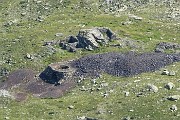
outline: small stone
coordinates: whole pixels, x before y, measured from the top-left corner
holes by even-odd
[[[75,106],[71,105],[67,108],[70,109],[74,109],[74,107]]]
[[[128,116],[122,119],[123,120],[130,120],[132,118]]]
[[[81,86],[83,87],[79,90],[84,91],[88,90],[84,87],[86,86]]]
[[[87,117],[86,118],[85,120],[97,120],[99,119]]]
[[[130,92],[126,92],[124,93],[125,97],[129,96]]]
[[[100,87],[98,87],[97,90],[99,91],[103,88]]]
[[[135,15],[129,15],[129,18],[133,20],[137,20],[141,21],[143,18]]]
[[[174,88],[176,86],[171,82],[170,82],[166,84],[165,87],[166,89],[170,90]]]
[[[171,76],[175,76],[175,72],[174,71],[170,71],[168,75]]]
[[[37,5],[38,4],[42,3],[42,1],[36,1]]]
[[[56,112],[50,112],[47,114],[52,115],[56,114],[54,113]]]
[[[105,112],[101,110],[97,111],[97,114],[104,114]]]
[[[130,110],[128,111],[130,112],[134,112],[134,110],[132,109]]]
[[[107,83],[101,83],[101,86],[104,87],[108,87],[109,84]]]
[[[157,53],[164,53],[164,49],[158,48],[156,48],[155,51]]]
[[[173,96],[168,96],[168,98],[167,99],[172,101],[176,101],[180,99],[180,95],[171,95]]]
[[[138,94],[137,92],[137,97],[139,97],[143,96],[143,92],[139,92]]]
[[[152,84],[148,84],[147,86],[148,90],[155,93],[158,92],[158,87]]]
[[[166,70],[162,70],[164,71],[160,74],[163,75],[169,75],[169,71],[165,69]]]
[[[170,108],[171,111],[173,112],[178,110],[177,106],[176,105],[172,105]]]
[[[28,53],[27,52],[26,56],[29,60],[31,57],[32,56]]]
[[[97,84],[97,83],[96,79],[92,79],[91,82],[93,84]]]
[[[34,57],[28,53],[26,55],[27,60],[28,59],[33,59]]]
[[[175,89],[179,91],[180,91],[180,88]]]
[[[134,83],[140,82],[142,80],[135,80]]]
[[[6,120],[7,120],[11,119],[9,117],[5,117]]]
[[[24,12],[20,14],[22,15],[20,16],[25,16],[26,14],[26,12]]]
[[[86,120],[86,117],[84,116],[80,117],[77,117],[77,120]]]
[[[63,33],[56,33],[55,35],[56,37],[60,37],[63,36]]]
[[[115,91],[111,89],[110,91],[109,89],[109,93],[113,93]]]
[[[106,91],[103,95],[105,97],[107,97],[109,95]]]

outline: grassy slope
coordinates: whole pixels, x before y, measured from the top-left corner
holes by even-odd
[[[54,55],[48,55],[48,49],[42,46],[43,42],[46,41],[62,39],[69,35],[76,35],[81,28],[89,28],[97,26],[102,26],[109,27],[114,31],[122,38],[141,40],[145,42],[145,49],[139,49],[140,52],[151,51],[154,49],[156,43],[164,41],[180,43],[180,25],[173,21],[163,21],[153,17],[155,12],[159,11],[160,12],[166,8],[164,6],[160,9],[149,6],[149,8],[144,8],[140,11],[123,12],[119,16],[115,16],[112,14],[105,14],[99,11],[95,7],[93,12],[83,9],[72,9],[73,6],[80,3],[75,0],[68,5],[63,6],[59,4],[59,9],[54,7],[48,12],[44,12],[40,13],[46,18],[43,22],[37,22],[32,19],[28,20],[28,15],[31,13],[32,18],[37,18],[36,9],[28,13],[29,14],[23,18],[20,14],[22,9],[19,4],[19,0],[14,1],[8,0],[2,0],[0,6],[1,10],[0,19],[1,30],[0,31],[0,57],[0,67],[5,68],[11,71],[20,68],[30,68],[36,70],[43,70],[49,63],[77,57],[87,54],[92,54],[92,52],[85,51],[74,53],[69,53],[56,47],[57,51]],[[137,119],[149,120],[152,119],[158,120],[163,119],[178,119],[179,110],[175,112],[170,112],[169,108],[172,104],[176,104],[179,109],[180,105],[179,102],[161,101],[162,98],[169,95],[178,94],[177,88],[180,86],[179,80],[180,76],[179,72],[180,64],[175,62],[175,66],[168,66],[168,69],[171,69],[177,72],[177,75],[172,77],[165,76],[161,76],[159,71],[152,73],[147,73],[133,77],[127,78],[120,78],[104,75],[102,79],[98,79],[98,81],[105,81],[109,83],[109,87],[97,92],[96,90],[92,93],[78,90],[82,85],[78,86],[69,93],[63,97],[58,99],[38,99],[30,97],[27,101],[20,103],[6,99],[0,99],[0,119],[4,119],[7,115],[11,120],[42,119],[54,119],[67,120],[76,119],[77,116],[89,116],[108,120],[109,119],[116,120],[126,116],[131,116]],[[144,89],[147,83],[153,83],[159,87],[162,86],[158,93],[150,94],[144,97],[136,97],[136,93]],[[129,25],[122,25],[122,22],[125,22],[129,20],[128,13],[134,14],[143,17],[143,21],[134,21]],[[120,49],[122,48],[103,47],[93,52],[94,53],[113,51],[125,51],[129,48]],[[103,98],[101,94],[102,93],[111,88],[114,80],[119,84],[114,88],[114,92],[107,98]],[[169,91],[163,88],[165,83],[172,81],[176,86],[176,88]],[[24,58],[27,53],[39,55],[42,57],[31,61]],[[18,22],[8,27],[2,26],[8,21],[18,19]],[[65,35],[61,38],[54,37],[57,32],[61,32]],[[82,84],[86,87],[92,87],[89,80],[88,80]],[[130,91],[130,97],[124,97],[123,91]],[[10,58],[12,59],[11,65],[3,62]],[[72,104],[75,108],[70,111],[67,107]],[[53,0],[49,3],[56,7],[56,1]],[[103,114],[97,114],[98,109],[106,112]],[[38,7],[32,1],[31,6],[38,9]],[[142,81],[136,83],[132,82],[138,79]],[[129,112],[132,108],[135,112]],[[9,11],[7,16],[5,13]],[[110,114],[112,110],[114,114]]]

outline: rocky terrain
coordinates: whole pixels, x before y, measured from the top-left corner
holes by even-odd
[[[61,63],[54,63],[50,65],[38,76],[31,70],[18,70],[7,76],[7,80],[6,80],[0,84],[0,90],[6,90],[9,94],[11,90],[13,92],[11,96],[17,100],[20,101],[25,99],[28,93],[32,94],[36,97],[45,98],[58,98],[60,97],[76,85],[75,83],[78,82],[78,79],[83,78],[83,79],[89,77],[95,78],[100,77],[103,73],[107,73],[116,76],[123,76],[128,77],[132,76],[137,75],[144,72],[152,72],[175,62],[180,61],[180,54],[174,54],[152,53],[142,53],[144,54],[130,53],[123,54],[115,53],[106,53],[104,54],[90,55],[79,59],[67,62]],[[168,74],[165,70],[162,74]],[[168,90],[172,88],[167,86]],[[174,73],[170,73],[170,75],[174,75]],[[5,97],[6,95],[1,94]]]
[[[180,86],[180,61],[180,26],[179,22],[180,18],[180,2],[176,0],[85,0],[11,0],[1,0],[0,3],[0,57],[0,119],[11,120],[29,120],[33,119],[42,120],[56,119],[65,120],[146,120],[156,120],[179,120],[180,112],[179,94]]]
[[[132,53],[123,54],[117,53],[109,53],[94,55],[89,56],[78,59],[80,60],[75,61],[72,63],[75,68],[78,68],[75,74],[77,74],[77,76],[97,76],[97,77],[103,72],[116,76],[131,76],[139,74],[144,72],[148,72],[157,70],[165,66],[174,63],[172,62],[176,62],[180,61],[180,55],[178,54],[165,54],[159,53],[161,54],[155,53],[149,53],[137,54],[132,52]]]

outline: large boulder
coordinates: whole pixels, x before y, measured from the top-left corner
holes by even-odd
[[[68,62],[64,62],[62,63],[55,63],[51,64],[40,74],[40,78],[46,82],[52,84],[58,85],[59,84],[65,80],[66,80],[70,79],[73,75],[74,71],[73,67],[72,69]]]
[[[71,52],[75,52],[77,49],[78,48],[83,48],[89,50],[93,50],[97,48],[101,45],[105,45],[106,44],[111,40],[116,39],[116,36],[114,32],[108,28],[102,27],[95,27],[97,28],[88,29],[84,29],[80,30],[77,36],[69,36],[66,41],[67,42],[61,42],[60,45],[62,48],[67,50]]]
[[[91,46],[93,48],[97,48],[99,47],[98,40],[101,41],[99,40],[104,40],[103,35],[101,32],[96,29],[82,29],[84,30],[80,30],[78,36],[77,35],[78,39],[78,46],[82,48],[88,48],[86,47]]]

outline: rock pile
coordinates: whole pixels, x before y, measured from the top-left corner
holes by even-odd
[[[172,50],[177,53],[178,53],[178,50],[180,50],[180,44],[176,43],[164,42],[162,42],[158,44],[157,45],[155,49],[155,52],[165,52],[165,50]]]
[[[180,61],[180,54],[174,54],[154,53],[149,53],[137,54],[133,52],[129,52],[131,53],[124,53],[126,54],[118,53],[108,53],[93,55],[86,56],[81,58],[77,60],[72,62],[72,66],[77,69],[75,74],[78,76],[95,76],[97,77],[103,72],[113,75],[118,76],[130,76],[138,74],[145,72],[154,71],[167,65],[177,61]]]
[[[83,48],[89,50],[93,50],[97,48],[101,45],[107,44],[110,40],[116,39],[116,37],[115,33],[108,28],[101,27],[97,27],[97,28],[88,29],[84,29],[80,30],[77,36],[69,36],[65,42],[61,42],[60,45],[62,48],[67,50],[71,52],[75,52],[78,48]]]

